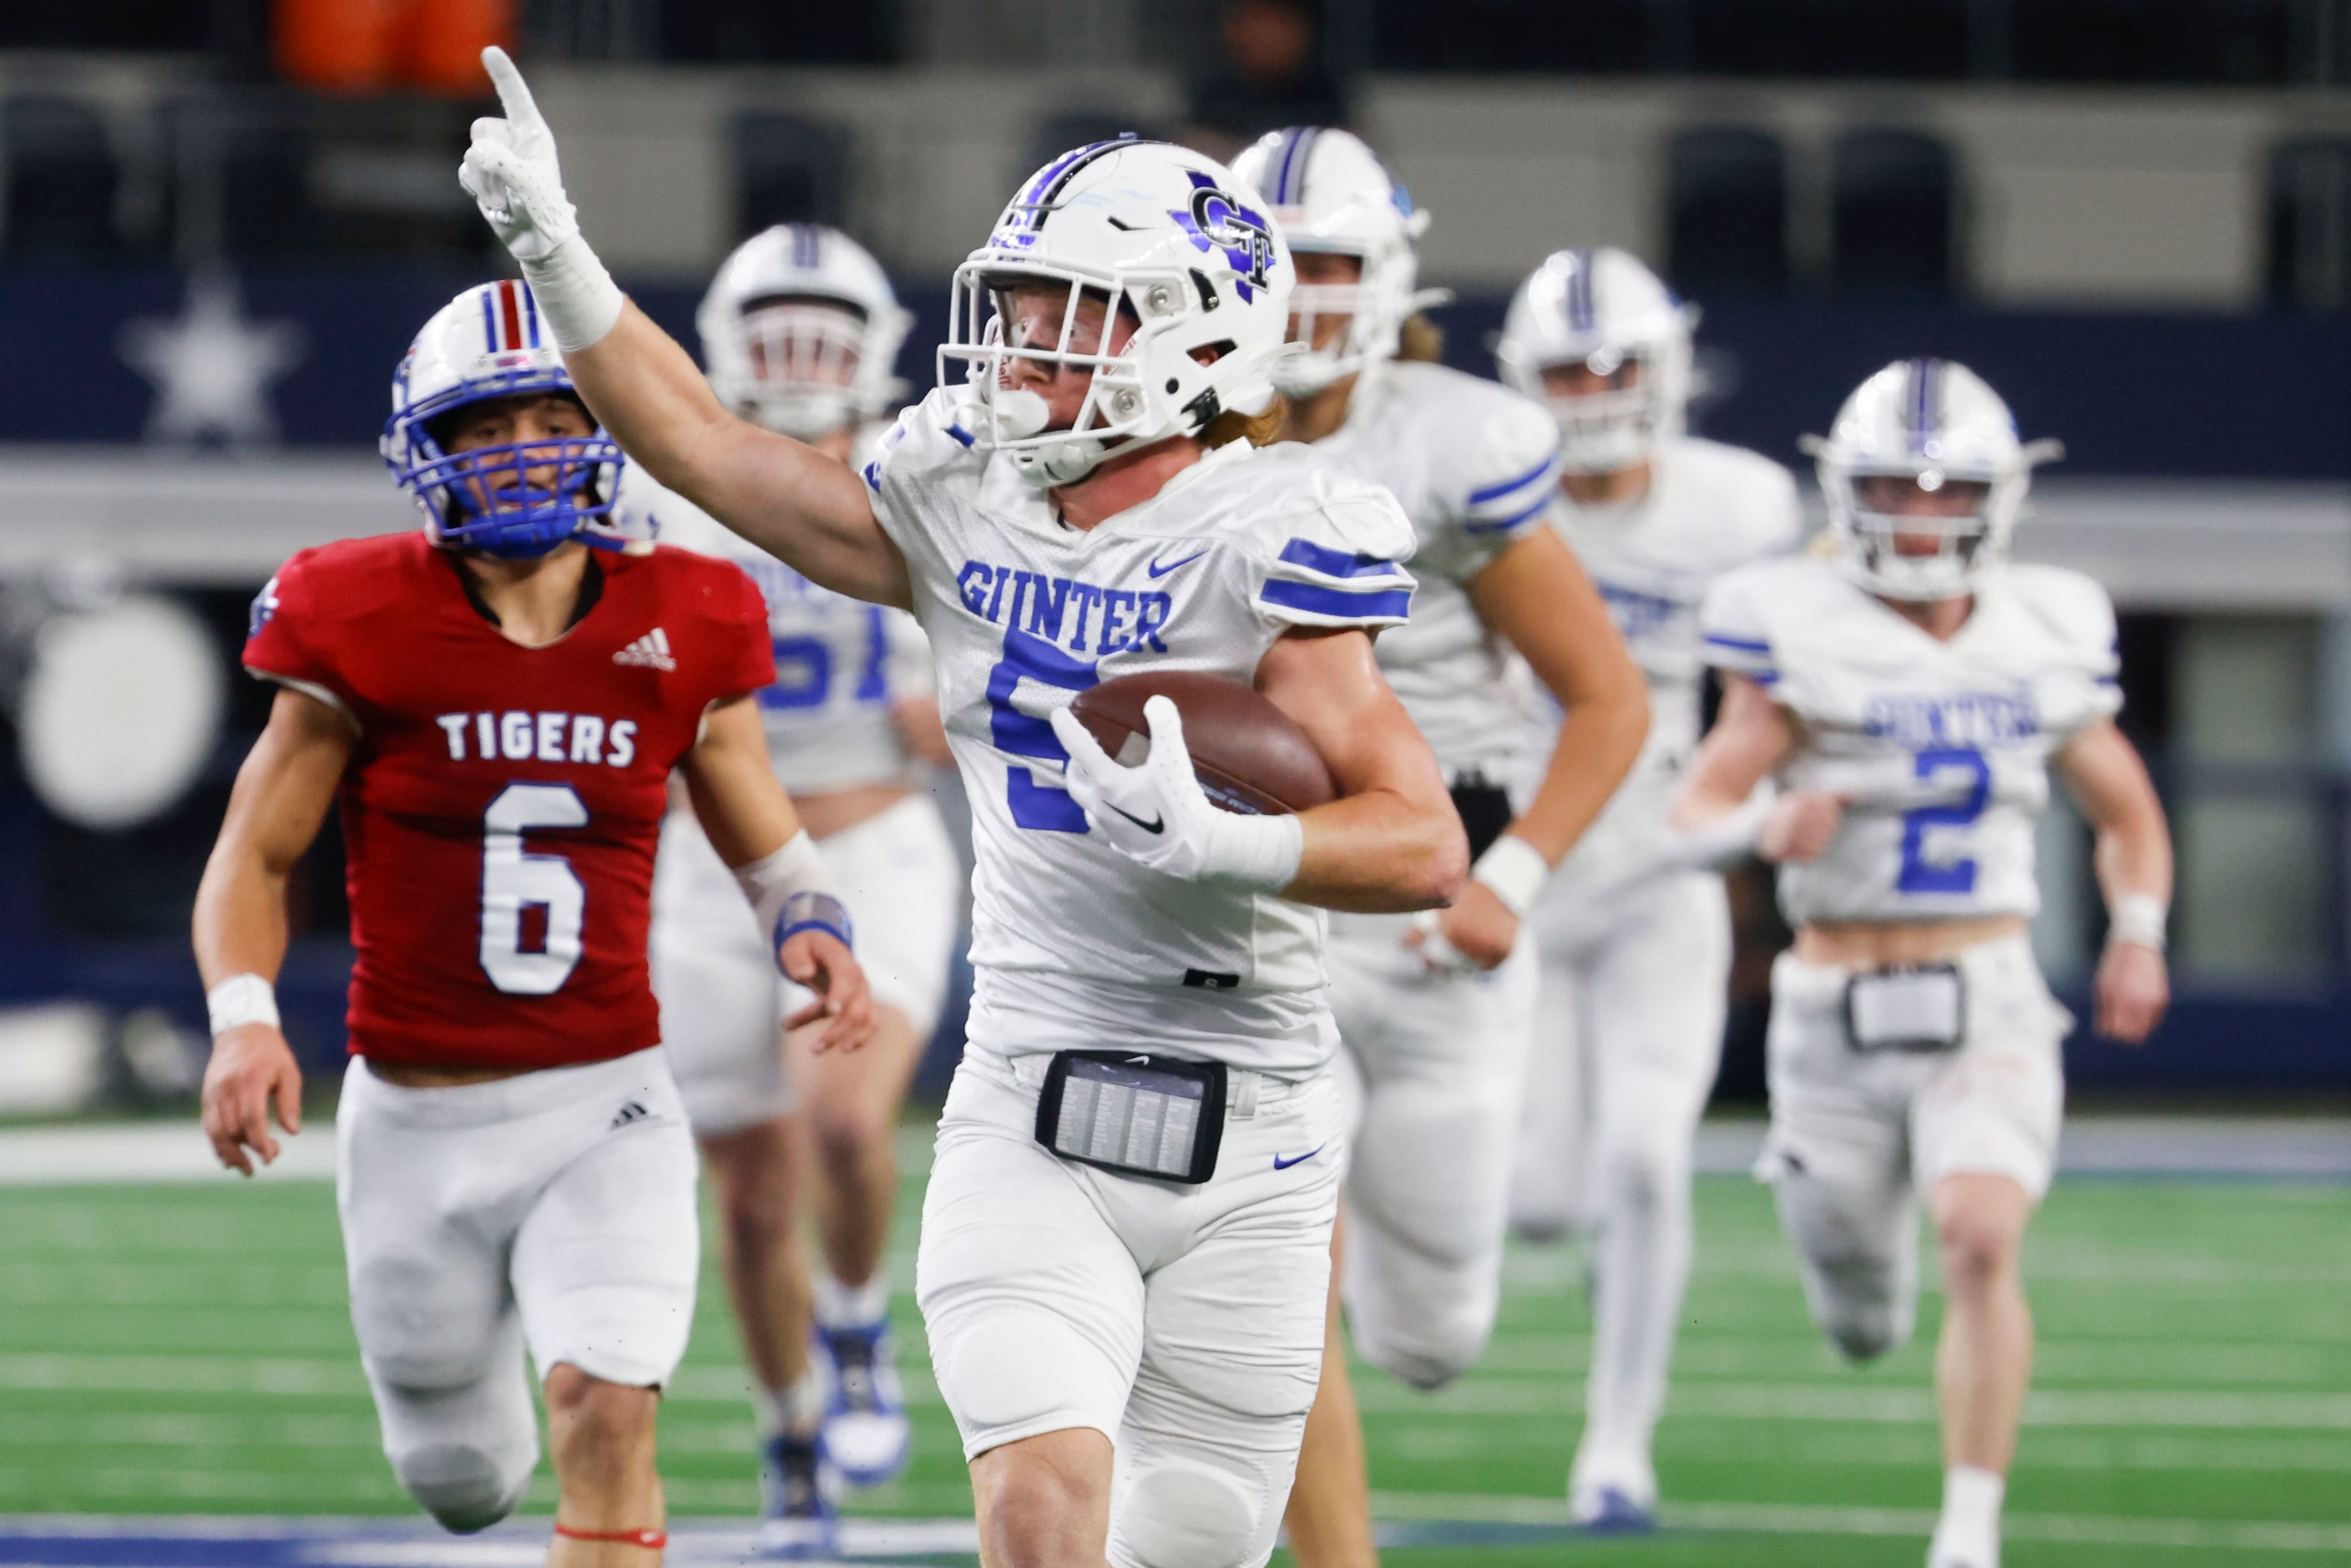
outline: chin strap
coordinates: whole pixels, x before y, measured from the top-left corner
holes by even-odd
[[[557,1521],[552,1529],[556,1537],[589,1542],[624,1544],[652,1551],[662,1551],[668,1542],[665,1529],[649,1529],[601,1531],[584,1530]]]

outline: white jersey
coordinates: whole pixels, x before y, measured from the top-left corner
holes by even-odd
[[[1512,543],[1538,526],[1558,483],[1557,428],[1547,410],[1497,383],[1435,364],[1390,361],[1357,386],[1344,424],[1316,447],[1392,492],[1411,521],[1418,542],[1412,561],[1419,586],[1409,623],[1379,637],[1377,660],[1450,780],[1476,775],[1505,784],[1521,770],[1531,727],[1521,690],[1508,678],[1511,650],[1481,619],[1466,592],[1466,584]]]
[[[1709,585],[1731,570],[1789,550],[1802,532],[1801,511],[1793,479],[1783,466],[1753,452],[1700,439],[1677,437],[1656,450],[1649,486],[1639,499],[1620,507],[1582,507],[1562,495],[1550,517],[1590,575],[1649,686],[1651,719],[1644,751],[1602,815],[1577,845],[1554,882],[1566,892],[1614,879],[1662,849],[1670,835],[1667,817],[1671,793],[1699,737],[1704,655],[1700,647],[1699,610]],[[1547,758],[1561,719],[1556,704],[1542,701],[1535,755]]]
[[[1323,916],[1316,909],[1226,883],[1179,881],[1137,864],[1093,833],[1060,779],[1066,758],[1046,716],[1100,681],[1147,670],[1200,671],[1249,684],[1265,652],[1290,627],[1391,628],[1405,621],[1415,582],[1401,564],[1412,550],[1412,528],[1392,497],[1304,445],[1221,447],[1168,482],[1155,496],[1086,532],[1065,528],[1008,463],[971,449],[973,423],[986,416],[967,387],[940,389],[904,415],[866,472],[877,517],[908,560],[916,617],[932,641],[943,719],[972,808],[975,846],[972,1040],[1004,1053],[1157,1042],[1274,1074],[1311,1071],[1326,1061],[1336,1040],[1322,994]]]
[[[1851,799],[1830,846],[1815,862],[1780,867],[1779,895],[1787,919],[1885,921],[2034,914],[2039,906],[2033,863],[2035,818],[2048,799],[2047,758],[2076,731],[2119,711],[2114,612],[2105,591],[2084,575],[2050,566],[2007,564],[1985,579],[1965,625],[1947,642],[1931,636],[1846,579],[1833,562],[1802,557],[1740,571],[1716,586],[1704,609],[1705,641],[1711,662],[1758,682],[1801,723],[1802,747],[1781,769],[1788,788],[1841,792]]]
[[[818,586],[632,466],[623,470],[620,509],[632,528],[655,532],[660,539],[733,561],[753,578],[767,602],[778,680],[757,695],[774,769],[788,793],[804,795],[908,781],[914,765],[891,715],[891,706],[902,697],[929,694],[932,682],[926,642],[913,619],[901,611],[866,603]]]

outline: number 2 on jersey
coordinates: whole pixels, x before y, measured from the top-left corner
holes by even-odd
[[[525,852],[523,832],[534,829],[585,827],[590,814],[575,791],[566,785],[518,783],[507,786],[490,804],[484,817],[482,896],[478,958],[495,988],[509,995],[546,996],[562,988],[581,957],[586,893],[579,877],[563,856]],[[546,936],[540,950],[526,952],[521,946],[523,908],[535,904],[546,909]]]
[[[1926,835],[1931,828],[1966,828],[1981,817],[1990,796],[1991,770],[1983,753],[1972,747],[1926,748],[1915,754],[1914,777],[1921,781],[1941,782],[1943,775],[1962,770],[1968,775],[1966,795],[1959,800],[1917,807],[1905,814],[1897,890],[1907,894],[1965,895],[1974,891],[1978,866],[1972,858],[1959,858],[1938,864],[1925,859]]]

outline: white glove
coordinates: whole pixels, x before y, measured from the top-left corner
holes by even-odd
[[[564,192],[554,139],[518,69],[502,49],[493,45],[483,51],[483,62],[497,90],[506,117],[474,120],[471,143],[461,163],[459,178],[502,243],[520,265],[559,348],[568,352],[590,346],[607,333],[619,316],[624,298],[580,234],[576,211]]]
[[[1166,696],[1152,696],[1144,706],[1151,740],[1149,756],[1140,767],[1129,768],[1111,759],[1075,715],[1064,708],[1052,713],[1050,723],[1071,758],[1064,784],[1092,823],[1119,851],[1149,868],[1186,881],[1231,881],[1275,894],[1295,880],[1302,852],[1302,826],[1294,816],[1245,816],[1221,810],[1209,801],[1194,773],[1179,712]]]

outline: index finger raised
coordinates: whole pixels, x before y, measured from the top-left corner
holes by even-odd
[[[518,126],[538,128],[545,123],[520,70],[500,46],[491,45],[483,49],[482,61],[494,85],[507,119]]]

